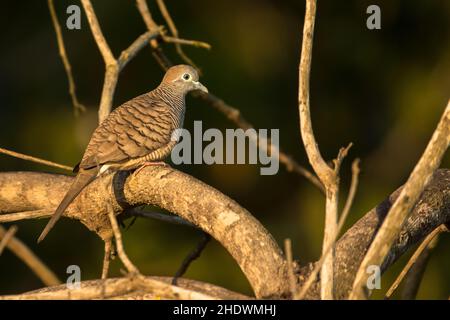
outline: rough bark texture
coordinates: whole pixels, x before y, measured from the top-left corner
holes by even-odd
[[[111,278],[104,280],[96,280],[84,281],[80,283],[80,288],[68,289],[66,285],[62,285],[44,288],[17,295],[12,295],[0,296],[0,300],[50,300],[93,299],[116,299],[139,300],[174,299],[202,299],[200,300],[221,299],[246,300],[253,298],[237,293],[206,283],[198,281],[186,279],[181,279],[177,286],[171,286],[172,277],[141,277],[139,278]]]
[[[450,221],[450,169],[440,169],[434,174],[432,179],[424,191],[409,217],[403,226],[401,231],[382,266],[381,270],[384,271],[398,259],[405,251],[419,242],[439,225]],[[341,237],[336,246],[335,274],[336,294],[336,299],[344,299],[348,297],[357,271],[364,256],[376,233],[393,203],[401,192],[400,187],[385,200],[366,214],[358,221]],[[317,281],[306,296],[310,299],[318,299],[320,295],[319,283]],[[306,266],[301,271],[305,280],[310,272],[311,266]]]
[[[79,220],[103,239],[111,238],[111,232],[107,210],[107,203],[111,202],[117,215],[127,207],[145,204],[157,205],[178,215],[201,228],[212,236],[226,248],[236,261],[249,281],[257,297],[272,297],[288,291],[286,277],[286,264],[282,252],[270,234],[250,213],[235,202],[215,189],[188,175],[168,167],[146,167],[136,175],[129,175],[127,171],[111,175],[107,175],[96,180],[83,191],[68,208],[64,215]],[[0,173],[0,213],[51,208],[56,206],[69,186],[72,178],[60,175],[26,172]]]
[[[99,178],[86,188],[68,209],[65,215],[79,220],[102,238],[109,238],[111,234],[107,211],[107,203],[111,202],[116,214],[133,205],[146,204],[157,205],[177,214],[210,234],[224,246],[238,263],[251,284],[257,297],[286,297],[289,291],[286,273],[286,263],[280,249],[267,231],[250,213],[220,192],[190,176],[170,168],[160,167],[147,167],[133,177],[124,172]],[[436,172],[403,227],[401,233],[381,269],[386,269],[402,255],[406,250],[419,242],[440,224],[450,222],[450,169],[441,169]],[[71,183],[72,177],[52,174],[29,172],[0,172],[0,214],[29,210],[54,209]],[[351,289],[355,274],[375,234],[401,189],[398,189],[384,201],[366,214],[345,233],[337,243],[335,267],[336,298],[346,298]],[[320,296],[320,285],[318,280],[310,289],[307,298],[317,300]],[[300,269],[300,284],[306,279],[311,269],[311,264]]]

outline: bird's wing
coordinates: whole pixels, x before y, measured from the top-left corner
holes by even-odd
[[[80,168],[86,169],[105,164],[109,164],[125,162],[130,159],[142,157],[169,144],[173,130],[175,129],[174,118],[170,111],[169,107],[162,101],[144,95],[133,99],[127,102],[116,109],[103,121],[93,134],[80,164]]]

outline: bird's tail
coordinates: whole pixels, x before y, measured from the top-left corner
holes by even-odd
[[[42,232],[38,239],[38,243],[42,241],[53,227],[59,219],[65,210],[84,188],[93,181],[96,177],[98,172],[98,167],[93,168],[88,170],[80,170],[75,178],[75,180],[70,187],[68,191],[59,205],[51,218]]]

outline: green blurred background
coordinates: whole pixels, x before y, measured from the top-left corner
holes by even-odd
[[[352,141],[354,145],[342,171],[342,204],[348,189],[350,159],[361,157],[361,182],[348,223],[350,225],[405,181],[425,147],[450,96],[450,0],[319,1],[314,43],[311,88],[312,117],[316,136],[323,154],[328,159],[335,157],[338,149]],[[202,80],[212,92],[239,109],[258,128],[280,128],[280,146],[304,165],[308,165],[299,134],[297,103],[298,65],[305,1],[245,0],[200,0],[182,1],[166,0],[182,37],[203,40],[213,45],[211,52],[185,46],[185,51],[205,71]],[[63,30],[68,55],[71,62],[80,101],[88,106],[88,112],[75,118],[68,92],[67,78],[59,55],[46,1],[10,1],[1,12],[0,91],[0,146],[68,165],[78,163],[97,120],[97,109],[103,81],[104,65],[84,16],[81,30]],[[300,176],[287,173],[283,166],[276,176],[260,176],[257,165],[186,165],[177,167],[215,187],[239,202],[263,223],[281,245],[285,238],[292,238],[295,258],[302,264],[319,259],[322,239],[324,200],[318,190]],[[79,223],[63,219],[40,246],[35,241],[46,221],[20,221],[17,235],[64,280],[67,265],[76,264],[81,267],[83,280],[100,277],[103,252],[103,243]],[[173,275],[186,255],[201,237],[197,231],[152,220],[139,219],[124,235],[125,247],[130,257],[143,273],[150,275]],[[94,0],[93,4],[106,38],[116,56],[144,31],[145,27],[133,1],[117,0]],[[250,286],[232,257],[214,240],[189,269],[186,276],[220,285],[250,295]],[[157,86],[163,73],[152,57],[150,49],[145,48],[121,73],[114,101],[115,106]],[[450,267],[449,236],[444,235],[432,256],[418,298],[447,299],[450,293]],[[41,287],[41,282],[7,249],[0,258],[0,294],[17,293]],[[234,128],[232,123],[200,101],[189,98],[186,125],[190,129],[194,120],[203,120],[203,127]],[[4,171],[26,170],[60,172],[51,168],[0,155],[0,168]],[[366,7],[378,3],[382,12],[382,30],[366,29]],[[404,264],[409,253],[387,272],[382,281],[384,293]],[[60,23],[64,26],[67,6],[78,1],[55,1]],[[182,62],[171,45],[165,45],[166,52],[174,62]],[[156,22],[163,23],[155,2],[148,3]],[[110,275],[120,275],[120,262],[115,260]],[[449,168],[450,158],[448,154],[442,165]]]

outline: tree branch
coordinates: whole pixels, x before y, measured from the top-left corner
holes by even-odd
[[[226,248],[239,265],[249,281],[257,297],[265,297],[280,296],[289,291],[287,281],[287,267],[282,252],[266,229],[246,210],[229,198],[213,188],[188,175],[171,168],[153,166],[144,168],[136,175],[128,176],[128,172],[122,172],[98,178],[85,189],[66,210],[65,216],[79,220],[103,239],[109,239],[112,235],[107,208],[108,203],[111,203],[116,214],[130,207],[146,204],[156,205],[176,214],[210,234]],[[63,197],[73,178],[66,176],[43,173],[21,172],[0,173],[0,213],[5,213],[55,207]]]
[[[22,241],[12,235],[8,241],[7,240],[6,247],[9,249],[29,267],[44,284],[48,286],[52,286],[59,285],[61,282],[53,272],[31,251]],[[7,231],[0,224],[0,239],[6,237]]]
[[[421,195],[410,215],[403,225],[381,268],[382,273],[386,270],[403,254],[409,249],[419,243],[439,225],[450,222],[450,169],[440,169],[434,173],[429,183]],[[366,253],[393,204],[398,198],[403,187],[400,187],[385,200],[367,213],[344,234],[336,244],[336,257],[334,266],[335,272],[335,298],[340,299],[348,299],[358,269]],[[320,284],[317,280],[311,287],[305,299],[318,299],[320,295]],[[302,284],[307,279],[314,267],[315,263],[303,267],[300,271],[300,279]]]
[[[8,243],[18,230],[17,226],[13,225],[5,232],[5,229],[0,229],[1,230],[0,233],[3,231],[3,234],[0,234],[0,236],[0,257]]]
[[[106,176],[95,181],[82,193],[68,209],[65,215],[79,220],[100,236],[111,236],[107,214],[106,203],[111,200],[116,213],[126,210],[131,205],[146,203],[158,205],[181,216],[211,234],[226,247],[241,267],[257,292],[270,292],[269,297],[289,297],[289,286],[286,263],[273,239],[247,211],[216,190],[187,175],[169,168],[146,167],[133,179],[124,173],[113,176]],[[450,169],[437,170],[403,227],[400,235],[391,249],[386,262],[382,267],[383,272],[411,247],[418,243],[440,224],[450,222]],[[10,212],[51,208],[57,205],[72,181],[71,177],[43,173],[23,172],[0,173],[0,215]],[[387,199],[369,212],[349,229],[336,244],[335,275],[335,288],[336,298],[343,299],[348,297],[358,268],[379,227],[382,223],[393,202],[397,199],[402,188],[400,188]],[[299,269],[299,284],[303,285],[316,264],[311,264]],[[320,283],[316,280],[306,295],[307,299],[320,299]],[[239,219],[232,223],[233,214],[237,214]],[[111,186],[107,193],[104,184]],[[178,284],[185,280],[179,279]]]
[[[25,160],[57,168],[72,172],[72,167],[67,166],[63,165],[50,161],[31,156],[12,151],[2,148],[0,148],[0,153],[1,153],[14,157]]]
[[[115,64],[116,61],[112,52],[104,36],[100,26],[96,15],[94,9],[90,0],[81,0],[84,10],[86,14],[91,31],[97,45],[103,58],[105,65]]]
[[[130,47],[122,52],[118,60],[116,60],[103,34],[90,0],[81,0],[84,9],[86,13],[91,31],[95,41],[102,55],[105,65],[105,69],[104,83],[102,91],[98,114],[99,114],[99,123],[101,123],[109,114],[111,112],[114,94],[118,80],[119,74],[122,69],[142,48],[150,39],[153,39],[160,35],[160,28],[158,27],[142,35],[136,40],[132,44]]]
[[[349,192],[344,208],[340,217],[336,232],[318,262],[316,262],[314,268],[302,286],[299,292],[296,292],[294,296],[295,299],[303,299],[311,286],[316,280],[317,275],[321,269],[328,253],[335,247],[335,243],[339,235],[343,228],[347,218],[357,190],[359,174],[359,159],[355,159],[352,165],[352,179],[350,188]]]
[[[179,278],[183,276],[193,261],[199,258],[202,252],[210,241],[211,238],[209,234],[203,232],[200,240],[194,249],[188,254],[175,274],[173,279],[172,282],[173,285],[176,285]]]
[[[53,25],[55,30],[59,52],[67,75],[69,86],[69,93],[71,97],[74,108],[76,114],[86,111],[85,106],[79,102],[76,93],[76,88],[72,73],[71,65],[68,59],[67,53],[65,47],[61,29],[56,13],[54,6],[54,0],[48,0],[48,5]]]
[[[389,289],[385,295],[385,299],[389,299],[398,287],[404,278],[411,269],[411,268],[416,262],[421,255],[429,246],[435,238],[438,235],[442,232],[448,231],[447,227],[443,224],[438,227],[429,234],[414,253],[408,261],[406,265],[401,272]]]
[[[116,218],[114,211],[111,205],[108,205],[108,215],[112,230],[115,240],[117,253],[124,266],[126,267],[129,274],[136,275],[140,275],[138,268],[133,264],[126,254],[123,246],[122,237]],[[105,241],[105,249],[107,249],[106,244],[110,241]],[[107,253],[105,250],[105,256]],[[103,277],[103,270],[102,275]]]
[[[304,146],[310,163],[325,188],[326,197],[324,238],[322,248],[322,253],[325,257],[321,271],[321,298],[329,300],[334,298],[334,273],[333,268],[334,262],[334,257],[333,238],[337,236],[338,220],[339,176],[340,166],[351,145],[340,150],[337,159],[334,161],[335,165],[333,169],[327,164],[321,155],[318,145],[314,136],[310,112],[310,76],[314,30],[316,11],[316,0],[306,0],[306,6],[301,54],[299,68],[299,80],[298,99],[300,122],[300,131]],[[326,249],[331,246],[331,250]]]
[[[113,278],[102,280],[81,281],[79,289],[70,289],[65,285],[41,289],[17,295],[12,295],[0,296],[0,300],[59,300],[120,299],[157,300],[161,299],[204,300],[227,299],[247,299],[251,298],[219,287],[193,280],[181,279],[178,286],[170,285],[170,278],[166,277],[146,277],[141,276],[137,277]]]
[[[424,153],[415,167],[398,198],[391,208],[388,216],[377,234],[358,271],[353,287],[353,291],[349,298],[354,299],[361,299],[366,297],[365,287],[368,275],[366,272],[368,265],[376,265],[381,266],[398,234],[404,221],[416,203],[431,177],[440,164],[441,160],[445,153],[450,143],[450,100],[437,127]]]

